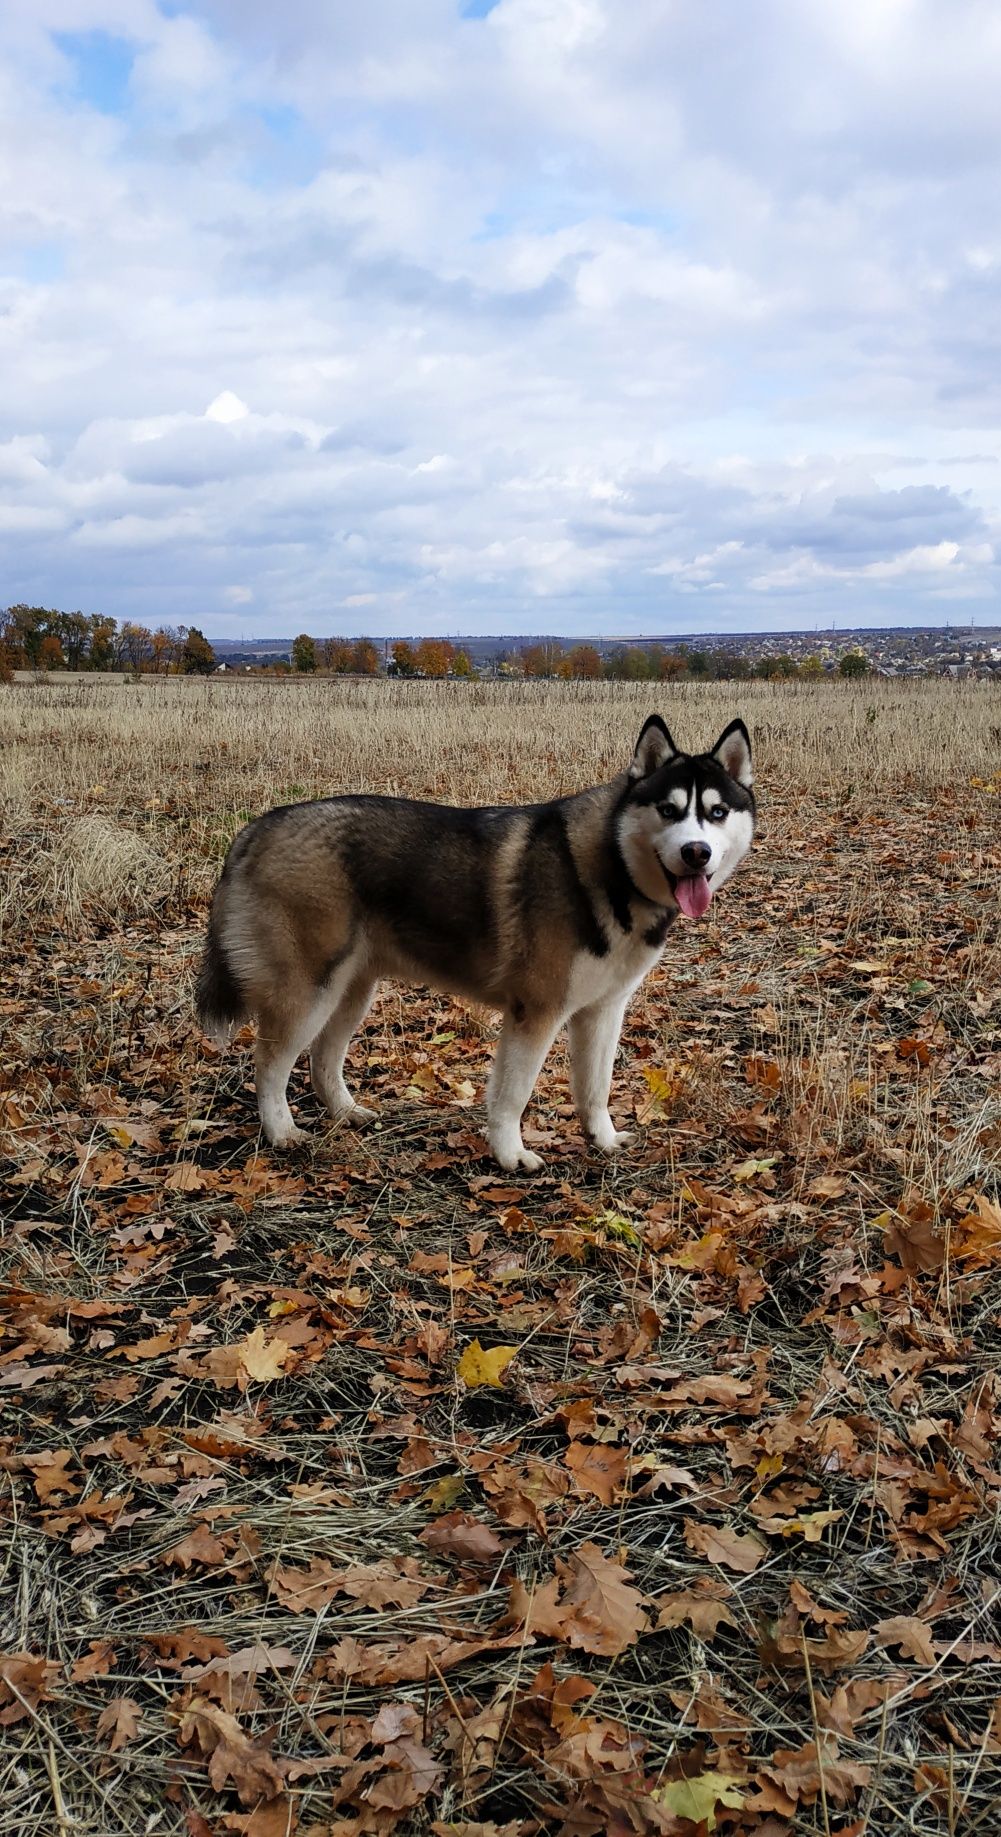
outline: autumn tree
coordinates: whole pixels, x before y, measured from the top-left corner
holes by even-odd
[[[397,674],[402,677],[412,677],[416,674],[417,668],[413,647],[405,640],[397,640],[392,646],[391,655]]]
[[[817,653],[812,653],[805,658],[800,666],[800,676],[805,680],[817,680],[823,677],[824,673],[823,663]]]
[[[544,641],[526,647],[520,652],[522,672],[527,679],[550,678],[556,675],[563,648],[551,641]]]
[[[584,680],[597,680],[601,673],[601,657],[596,647],[589,644],[580,644],[573,647],[569,652],[566,659],[571,677]]]
[[[122,625],[120,633],[120,651],[122,663],[138,675],[143,665],[152,654],[152,635],[148,629],[137,623],[129,621]]]
[[[291,658],[293,669],[300,673],[314,673],[317,667],[316,648],[313,638],[306,634],[300,634],[293,639],[291,650]]]
[[[371,639],[362,638],[356,640],[352,648],[351,661],[351,668],[354,673],[366,676],[374,676],[378,674],[380,660],[378,648]]]
[[[179,665],[182,655],[186,633],[184,629],[161,626],[151,634],[151,667],[153,672],[166,674]]]
[[[118,660],[118,638],[117,623],[113,618],[103,615],[92,615],[90,621],[89,665],[92,670],[106,671],[115,667]]]
[[[38,650],[37,667],[44,670],[58,669],[65,667],[65,660],[60,640],[54,632],[48,632],[42,637]]]
[[[347,674],[351,672],[352,664],[353,648],[349,641],[342,638],[330,638],[323,641],[321,651],[324,668],[332,674]]]
[[[44,608],[29,606],[23,603],[17,603],[7,608],[4,617],[4,629],[5,641],[19,667],[39,668],[39,653],[43,638],[46,634],[49,615]]]
[[[414,656],[419,674],[432,679],[442,679],[448,675],[454,653],[452,645],[446,640],[438,639],[424,639],[418,646]]]
[[[686,670],[685,659],[678,650],[667,650],[661,661],[659,671],[659,680],[666,682],[675,681],[684,676]]]
[[[14,671],[8,646],[4,639],[0,637],[0,684],[9,685],[14,681]]]
[[[190,627],[186,634],[182,654],[181,667],[184,674],[211,674],[216,666],[215,654],[211,645],[198,628]]]
[[[452,662],[452,674],[457,678],[469,680],[476,676],[477,672],[467,652],[460,648],[455,651]]]

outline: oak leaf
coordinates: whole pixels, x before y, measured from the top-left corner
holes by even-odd
[[[716,1807],[740,1810],[745,1802],[741,1784],[736,1777],[710,1770],[703,1774],[677,1780],[655,1789],[651,1795],[655,1801],[677,1816],[698,1824],[705,1823],[708,1834],[717,1829]]]
[[[26,1652],[18,1652],[0,1656],[0,1726],[9,1726],[32,1714],[40,1702],[49,1698],[60,1668],[56,1663]]]
[[[97,1720],[96,1731],[98,1736],[110,1735],[109,1747],[111,1752],[115,1752],[137,1737],[139,1730],[140,1704],[126,1695],[110,1700]]]
[[[196,1696],[179,1719],[179,1739],[182,1747],[196,1746],[207,1760],[209,1780],[215,1791],[221,1792],[231,1783],[243,1805],[253,1805],[260,1800],[271,1800],[277,1796],[283,1786],[283,1772],[271,1755],[267,1739],[250,1737],[231,1714],[206,1698]]]
[[[178,1567],[186,1571],[195,1563],[205,1566],[213,1566],[226,1561],[228,1554],[226,1546],[211,1530],[207,1522],[201,1520],[186,1537],[163,1553],[160,1559],[163,1563]]]
[[[564,1637],[570,1645],[598,1655],[613,1656],[635,1643],[648,1622],[640,1592],[628,1585],[628,1573],[622,1566],[607,1559],[594,1542],[587,1542],[578,1549],[567,1563],[558,1562],[557,1568],[565,1587],[561,1606],[564,1613]]]
[[[483,1348],[477,1340],[473,1340],[464,1350],[457,1364],[457,1374],[468,1388],[487,1386],[501,1388],[502,1375],[517,1355],[518,1348],[514,1346],[496,1346],[488,1350]]]
[[[836,1738],[826,1731],[821,1731],[819,1741],[808,1741],[798,1750],[775,1750],[770,1764],[761,1769],[763,1780],[773,1780],[794,1806],[799,1802],[811,1803],[820,1795],[822,1787],[828,1798],[844,1804],[869,1782],[872,1770],[868,1765],[840,1760]]]
[[[270,1382],[284,1375],[284,1368],[292,1355],[292,1349],[286,1341],[277,1338],[269,1342],[262,1326],[258,1325],[245,1339],[237,1343],[235,1348],[243,1371],[249,1379],[259,1382]]]
[[[709,1561],[742,1574],[750,1574],[758,1567],[766,1552],[759,1540],[752,1535],[741,1535],[728,1527],[718,1528],[686,1518],[685,1523],[685,1540],[689,1548]]]
[[[34,1489],[40,1501],[44,1503],[51,1497],[58,1494],[65,1494],[80,1491],[81,1481],[66,1472],[67,1464],[75,1458],[71,1449],[45,1451],[37,1455],[25,1457],[24,1464],[34,1475]]]
[[[249,1813],[228,1813],[223,1820],[221,1829],[238,1837],[292,1837],[297,1825],[297,1812],[294,1802],[287,1793],[278,1797],[258,1804]],[[212,1837],[206,1825],[206,1837]],[[193,1837],[202,1837],[200,1833],[193,1833]]]
[[[800,1534],[808,1543],[820,1543],[828,1526],[845,1515],[839,1507],[799,1515],[790,1519],[777,1516],[759,1517],[758,1521],[762,1529],[768,1534],[789,1537]]]
[[[660,1597],[655,1604],[660,1610],[655,1624],[658,1629],[677,1626],[687,1621],[701,1639],[712,1640],[721,1624],[733,1626],[737,1624],[726,1603],[725,1597],[730,1591],[710,1582],[703,1586]]]
[[[460,1561],[487,1563],[496,1563],[508,1547],[489,1526],[466,1513],[454,1511],[440,1517],[420,1534],[420,1541],[437,1553],[455,1557]]]
[[[609,1506],[620,1495],[627,1469],[627,1454],[623,1448],[612,1444],[593,1444],[575,1440],[564,1455],[564,1463],[570,1472],[574,1488],[579,1497],[595,1497],[605,1506]]]
[[[848,1189],[848,1183],[846,1178],[839,1175],[830,1174],[817,1176],[807,1188],[807,1196],[820,1199],[836,1199],[842,1197]]]
[[[877,1622],[873,1630],[880,1644],[885,1647],[897,1647],[905,1657],[912,1658],[929,1667],[934,1667],[936,1660],[935,1652],[927,1625],[919,1617],[903,1615],[886,1618]]]
[[[980,1263],[989,1263],[998,1259],[1001,1254],[1001,1206],[979,1194],[973,1201],[975,1211],[967,1214],[958,1223],[956,1229],[956,1254],[964,1259],[971,1258]]]
[[[206,1172],[195,1164],[180,1162],[173,1166],[163,1182],[168,1191],[178,1193],[200,1192],[207,1184]]]

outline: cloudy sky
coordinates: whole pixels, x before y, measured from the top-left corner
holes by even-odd
[[[997,620],[1001,523],[1001,10],[990,0],[406,0],[6,0],[0,9],[0,603],[18,600],[201,626],[213,636],[346,632],[677,632]]]

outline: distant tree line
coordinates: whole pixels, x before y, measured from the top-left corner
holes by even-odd
[[[160,625],[155,631],[135,622],[18,604],[0,611],[0,681],[10,680],[13,670],[128,671],[134,674],[210,674],[218,665],[212,646],[197,627]],[[828,672],[816,653],[798,662],[786,652],[751,660],[728,650],[701,649],[684,643],[674,646],[621,644],[604,652],[591,642],[567,646],[548,639],[515,650],[494,662],[501,675],[529,679],[641,681],[776,679],[818,679]],[[261,673],[275,675],[288,673],[375,677],[382,671],[381,649],[371,638],[316,638],[302,632],[291,643],[291,663],[280,657],[259,666]],[[479,673],[468,652],[445,639],[426,638],[418,642],[393,641],[386,672],[398,678],[475,679]],[[864,653],[855,648],[841,655],[836,668],[843,677],[864,677],[870,667]]]
[[[292,641],[291,654],[292,669],[300,673],[326,672],[337,675],[375,676],[380,672],[380,650],[370,638],[352,640],[341,638],[316,639],[301,633]],[[414,645],[402,639],[392,643],[386,672],[396,677],[441,679],[447,677],[474,678],[477,672],[467,652],[442,639],[425,639]]]
[[[585,642],[567,647],[552,639],[515,650],[495,662],[500,675],[525,679],[647,681],[821,678],[826,672],[821,659],[813,654],[800,663],[785,652],[751,661],[736,652],[703,650],[682,644],[675,647],[620,645],[603,655],[597,646]],[[316,639],[301,633],[292,643],[291,666],[296,672],[375,676],[380,672],[379,648],[369,639]],[[446,640],[428,638],[415,643],[399,639],[391,644],[386,673],[401,678],[475,678],[480,674],[467,652]],[[850,652],[840,659],[840,673],[847,676],[866,674],[868,663],[862,652]]]
[[[567,649],[552,641],[530,645],[506,660],[504,672],[539,679],[640,681],[723,680],[763,679],[768,680],[817,679],[826,675],[824,664],[815,653],[799,663],[787,653],[764,656],[753,661],[729,650],[705,650],[682,644],[668,648],[662,645],[620,645],[603,655],[594,644],[580,644]],[[844,677],[862,676],[868,672],[868,661],[862,652],[852,651],[841,657],[837,668]]]
[[[0,680],[15,669],[87,671],[129,671],[135,674],[209,674],[217,665],[212,646],[197,627],[162,626],[154,630],[132,621],[117,622],[114,618],[17,604],[0,610]]]

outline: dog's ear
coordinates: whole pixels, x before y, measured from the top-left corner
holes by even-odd
[[[665,723],[659,715],[652,715],[646,721],[640,734],[629,770],[630,779],[637,780],[647,777],[677,755],[679,750],[674,743]]]
[[[711,750],[711,756],[716,758],[730,777],[749,790],[753,782],[750,738],[744,723],[738,719],[729,724]]]

